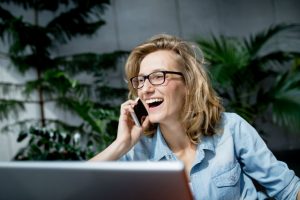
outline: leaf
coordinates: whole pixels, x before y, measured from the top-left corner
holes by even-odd
[[[249,39],[244,39],[244,43],[249,53],[253,59],[257,57],[262,49],[265,47],[266,47],[267,43],[269,42],[277,36],[282,33],[291,31],[300,26],[297,24],[287,24],[281,23],[283,24],[279,24],[271,26],[269,28],[249,37]]]
[[[270,114],[270,109],[272,109],[269,120],[282,126],[287,126],[295,128],[295,124],[300,124],[300,110],[299,106],[300,102],[299,94],[300,86],[300,77],[299,66],[296,61],[299,55],[299,51],[287,51],[279,50],[278,46],[285,43],[287,38],[294,43],[299,42],[300,24],[279,24],[270,27],[265,30],[246,38],[239,39],[226,37],[222,35],[206,39],[196,40],[203,50],[210,66],[208,68],[212,75],[213,84],[216,89],[224,100],[226,109],[227,110],[238,113],[255,126],[255,120]],[[276,45],[274,45],[273,41],[276,41]]]
[[[109,2],[107,1],[103,1],[97,4],[93,1],[89,1],[89,3],[81,3],[79,0],[74,2],[79,4],[75,7],[67,11],[63,12],[57,17],[52,20],[48,23],[47,28],[52,36],[58,38],[60,42],[65,43],[75,36],[82,35],[91,35],[95,33],[100,27],[106,23],[95,13],[103,11],[105,7],[104,4]],[[92,15],[95,19],[93,22],[87,22],[87,20],[91,18]],[[94,12],[94,8],[96,8]]]
[[[287,96],[279,98],[276,99],[273,103],[273,114],[274,112],[273,118],[272,118],[274,122],[280,125],[288,128],[291,130],[298,131],[300,127],[300,111],[299,113],[300,107],[300,93],[298,90],[298,97],[294,98],[291,96]]]
[[[57,66],[61,67],[64,71],[68,72],[71,75],[75,75],[79,72],[96,73],[103,73],[104,70],[115,69],[116,64],[119,59],[128,55],[128,52],[124,51],[115,51],[113,52],[101,54],[93,53],[84,53],[66,56],[56,57],[54,60]]]
[[[248,61],[248,57],[243,47],[236,39],[231,38],[227,38],[221,35],[218,39],[215,35],[211,40],[206,40],[202,39],[196,40],[202,49],[207,59],[210,64],[209,69],[212,74],[214,80],[218,82],[223,85],[230,85],[232,81],[233,76],[236,74],[246,66]]]
[[[17,142],[22,142],[26,137],[27,139],[28,133],[24,132],[20,132],[19,136],[18,134]]]
[[[9,119],[11,117],[17,118],[18,117],[18,113],[25,110],[24,102],[18,100],[14,100],[8,99],[9,100],[4,99],[0,99],[0,120]]]

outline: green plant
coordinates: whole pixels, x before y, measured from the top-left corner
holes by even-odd
[[[55,130],[47,128],[43,128],[31,127],[27,130],[21,131],[18,136],[17,141],[21,142],[27,139],[28,143],[26,146],[20,149],[13,159],[18,160],[87,160],[96,154],[94,153],[101,150],[115,138],[115,128],[118,122],[116,112],[101,109],[97,109],[92,112],[89,110],[85,110],[84,115],[90,115],[84,119],[91,123],[94,130],[84,131],[85,130],[74,129],[74,131]],[[90,106],[83,106],[80,108],[85,109]],[[103,130],[97,130],[100,126]]]
[[[20,112],[26,111],[26,105],[39,105],[40,119],[30,118],[6,124],[2,127],[1,132],[19,132],[22,136],[25,131],[34,138],[33,132],[27,131],[30,127],[53,129],[58,131],[49,131],[57,135],[62,132],[70,134],[83,134],[93,136],[94,140],[98,142],[98,146],[103,148],[115,134],[108,131],[109,124],[115,122],[115,116],[117,116],[116,105],[107,99],[116,98],[115,94],[119,93],[117,100],[122,100],[126,97],[127,89],[120,87],[109,87],[109,81],[105,79],[110,70],[114,70],[120,57],[125,56],[127,52],[120,51],[110,52],[102,54],[90,52],[85,52],[72,55],[59,55],[56,50],[79,36],[93,36],[100,27],[105,24],[101,16],[109,4],[109,0],[70,0],[36,1],[2,0],[0,8],[0,39],[9,45],[8,52],[5,53],[12,63],[12,67],[22,74],[35,70],[37,77],[22,84],[16,84],[0,81],[1,96],[0,101],[0,121],[4,123],[6,119],[16,118]],[[48,118],[45,114],[45,108],[46,104],[53,104],[65,112],[70,112],[83,120],[81,124],[73,125],[63,120]],[[18,7],[24,9],[24,13],[32,13],[35,18],[31,21],[26,21],[24,15],[12,9]],[[76,77],[84,72],[89,77],[89,81],[83,82]],[[21,98],[15,98],[13,92],[20,94]],[[37,100],[32,97],[35,92],[39,95]],[[27,144],[31,147],[35,142]],[[44,15],[50,12],[54,15]],[[43,16],[43,23],[41,23],[41,16]],[[32,155],[29,159],[36,159]],[[39,140],[39,143],[47,141]]]
[[[197,40],[207,59],[209,64],[208,68],[212,77],[214,86],[223,99],[227,110],[235,112],[242,116],[255,126],[256,119],[261,119],[284,127],[288,127],[292,130],[297,130],[300,126],[300,65],[295,61],[299,60],[299,47],[297,52],[290,49],[280,50],[279,47],[284,44],[299,44],[300,25],[294,24],[279,24],[268,28],[268,29],[246,38],[241,39],[222,36],[213,36],[209,40],[201,38]]]
[[[21,132],[17,140],[18,142],[22,142],[24,139],[29,138],[28,145],[20,150],[14,158],[16,160],[33,160],[31,159],[38,160],[83,160],[87,158],[90,153],[89,149],[85,147],[89,146],[83,143],[79,134],[70,134],[66,132],[60,132],[56,130],[48,130],[44,128],[36,128],[32,127],[27,131]]]

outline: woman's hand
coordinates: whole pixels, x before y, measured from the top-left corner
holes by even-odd
[[[134,113],[133,107],[137,104],[137,100],[128,100],[121,105],[119,121],[117,137],[116,142],[123,146],[126,150],[125,149],[126,152],[134,146],[147,126],[149,126],[149,120],[147,116],[143,122],[141,127],[135,125],[135,124],[131,116],[131,113]]]
[[[134,112],[133,108],[137,103],[137,101],[132,100],[128,100],[121,105],[117,136],[116,140],[114,142],[101,152],[92,158],[90,161],[101,161],[116,160],[118,159],[128,152],[136,143],[139,139],[143,132],[149,125],[150,123],[148,118],[147,116],[143,122],[141,127],[135,125],[135,124],[131,116],[131,112]]]

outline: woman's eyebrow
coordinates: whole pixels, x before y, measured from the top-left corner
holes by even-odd
[[[146,75],[150,74],[154,72],[165,71],[169,71],[165,68],[158,68],[160,69],[156,69],[147,74]],[[143,76],[146,74],[142,73],[139,73],[138,76]]]

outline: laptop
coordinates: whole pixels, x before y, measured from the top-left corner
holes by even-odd
[[[158,162],[151,162],[147,161],[137,162],[53,162],[12,161],[14,162],[0,162],[0,200],[97,200],[154,200],[172,200],[176,199],[189,200],[193,199],[184,169],[182,162],[170,162],[166,161]]]

